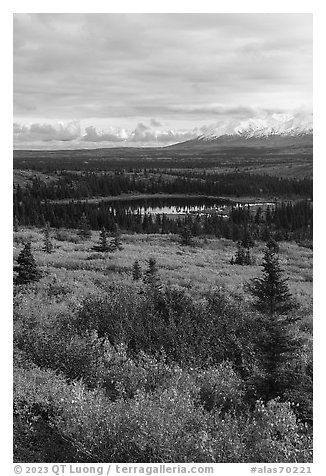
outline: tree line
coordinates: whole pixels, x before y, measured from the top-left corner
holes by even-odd
[[[196,194],[217,196],[221,195],[234,196],[274,196],[312,198],[313,190],[312,179],[302,179],[284,178],[239,172],[233,173],[195,173],[191,171],[182,171],[182,176],[178,176],[173,172],[164,176],[160,170],[155,170],[149,174],[148,172],[127,174],[122,171],[117,171],[109,173],[103,172],[99,173],[91,172],[74,173],[70,172],[61,172],[57,179],[46,182],[37,177],[32,178],[31,182],[26,184],[24,190],[19,184],[14,187],[14,194],[19,202],[31,199],[42,200],[78,199],[99,196],[116,196],[130,192],[150,194],[164,193],[169,194]]]
[[[311,240],[313,232],[313,206],[310,201],[304,200],[293,202],[282,202],[264,210],[260,207],[254,212],[248,207],[235,207],[231,208],[228,219],[216,214],[209,214],[203,215],[191,214],[175,217],[170,217],[165,214],[153,215],[149,213],[141,213],[140,209],[136,210],[129,210],[123,202],[115,203],[115,209],[109,208],[109,202],[103,201],[96,203],[78,202],[62,204],[40,201],[31,197],[20,202],[16,199],[14,203],[14,212],[15,222],[25,226],[33,226],[44,227],[47,222],[54,228],[78,228],[82,215],[86,216],[91,229],[98,230],[104,228],[113,232],[116,223],[123,230],[135,233],[157,233],[166,234],[170,233],[179,234],[185,226],[189,228],[193,236],[199,236],[210,235],[237,241],[243,238],[245,231],[249,229],[254,239],[266,239],[272,234],[276,240]]]

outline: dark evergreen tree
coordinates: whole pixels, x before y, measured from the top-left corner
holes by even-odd
[[[14,227],[14,232],[18,232],[19,230],[19,221],[16,215],[14,217],[13,229]]]
[[[247,249],[245,255],[245,264],[248,265],[252,265],[254,263],[254,259],[251,254],[249,249]]]
[[[46,225],[46,227],[44,230],[44,242],[43,251],[44,251],[49,254],[53,252],[53,245],[50,238],[50,227],[48,222]]]
[[[150,258],[148,261],[148,267],[146,271],[146,283],[156,288],[160,287],[160,279],[158,275],[158,271],[155,258]]]
[[[268,240],[266,240],[266,247],[271,250],[276,254],[280,253],[279,252],[279,247],[278,243],[272,238],[270,236]]]
[[[297,319],[290,313],[296,306],[289,291],[286,281],[282,276],[283,271],[279,263],[278,246],[274,240],[268,240],[264,254],[263,263],[263,277],[252,280],[247,289],[255,298],[254,307],[262,314],[257,319],[256,345],[265,374],[258,385],[261,395],[268,400],[282,395],[284,391],[290,384],[287,376],[286,365],[297,358],[298,351],[302,344],[302,338],[295,332],[294,324]]]
[[[19,274],[14,278],[14,284],[27,284],[31,282],[36,282],[41,278],[42,274],[38,269],[34,258],[32,254],[31,247],[31,243],[27,242],[24,246],[23,250],[19,254],[17,261],[18,265],[14,266],[14,271]]]
[[[92,248],[94,251],[103,252],[108,252],[111,248],[108,242],[106,229],[103,227],[100,232],[99,243],[100,244],[96,245]]]
[[[89,239],[91,236],[91,234],[89,222],[85,213],[83,213],[79,223],[79,229],[78,234],[81,238],[85,239]]]
[[[181,242],[182,245],[189,246],[192,244],[192,233],[190,227],[187,225],[185,225],[181,230],[180,234]]]
[[[239,241],[237,245],[237,251],[234,258],[233,255],[229,264],[247,265],[251,265],[253,261],[252,257],[251,257],[249,248],[245,248],[242,243],[242,242]]]
[[[249,229],[247,227],[244,232],[244,234],[241,244],[244,248],[248,250],[251,248],[253,248],[255,243],[251,233]]]
[[[295,308],[295,306],[287,284],[287,279],[283,278],[283,270],[280,265],[278,253],[279,247],[277,243],[272,239],[267,242],[262,264],[263,268],[263,277],[252,280],[248,287],[249,291],[256,299],[255,304],[255,308],[261,312],[271,315],[275,314],[286,314],[290,311]]]
[[[262,240],[266,242],[267,242],[271,239],[271,235],[270,228],[267,226],[266,225],[261,234],[261,236]]]
[[[272,221],[272,214],[270,206],[268,205],[266,210],[265,219],[268,226],[269,227]]]
[[[135,260],[134,264],[133,262],[132,272],[133,280],[137,281],[141,279],[142,273],[141,267],[138,261],[139,260]]]
[[[121,232],[119,227],[117,223],[115,223],[114,228],[114,235],[111,241],[110,246],[110,250],[112,251],[121,250],[123,249],[121,241]]]
[[[254,221],[256,224],[260,224],[262,220],[262,208],[260,207],[259,206],[255,215]]]
[[[237,245],[237,249],[234,259],[232,256],[233,260],[233,264],[237,264],[242,265],[244,264],[245,256],[245,250],[243,246],[242,247],[241,242],[238,242]]]

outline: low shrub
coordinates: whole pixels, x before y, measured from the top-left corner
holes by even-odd
[[[53,236],[55,240],[62,242],[66,242],[64,241],[70,242],[76,244],[78,244],[82,242],[81,238],[77,235],[67,230],[66,230],[59,229],[55,231],[54,236]]]
[[[240,377],[234,371],[230,362],[225,361],[215,368],[203,371],[197,376],[197,381],[200,388],[199,395],[200,402],[207,411],[216,411],[223,415],[227,412],[243,409],[244,384]]]
[[[248,462],[266,462],[299,463],[312,461],[312,441],[311,436],[304,425],[298,423],[295,415],[290,406],[289,402],[280,403],[279,399],[271,400],[266,404],[261,401],[257,402],[253,415],[249,422],[245,432],[245,437],[248,454]]]
[[[197,406],[188,387],[182,389],[176,385],[150,393],[139,391],[130,399],[119,398],[112,402],[99,390],[88,390],[79,382],[67,383],[63,378],[51,371],[43,371],[35,367],[16,370],[14,378],[14,410],[15,462],[74,462],[171,463],[227,463],[247,462],[294,463],[311,461],[311,440],[305,428],[297,423],[295,416],[288,405],[274,400],[267,403],[257,402],[253,414],[238,416],[229,411],[222,416],[217,413],[206,412],[201,406]]]
[[[128,357],[125,346],[120,346],[117,350],[111,353],[110,359],[107,363],[105,377],[103,385],[107,394],[112,401],[121,398],[134,398],[138,392],[148,393],[156,391],[158,389],[169,385],[174,374],[174,369],[170,367],[166,364],[164,355],[157,357],[149,356],[142,352],[134,360]]]

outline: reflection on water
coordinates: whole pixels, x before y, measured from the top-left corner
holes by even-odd
[[[249,207],[251,210],[260,207],[264,208],[275,205],[273,202],[247,203],[235,203],[228,200],[200,197],[185,197],[183,198],[161,198],[112,201],[109,205],[108,201],[106,205],[111,213],[116,214],[118,210],[122,208],[130,213],[143,215],[146,214],[156,215],[163,214],[170,216],[183,216],[187,214],[205,215],[210,214],[216,214],[222,217],[227,217],[232,208],[238,208]]]
[[[181,206],[177,205],[161,205],[159,206],[141,206],[136,208],[134,207],[125,207],[125,210],[132,212],[140,213],[142,215],[147,214],[158,215],[156,214],[176,215],[197,214],[217,213],[221,213],[225,210],[226,206],[217,205],[208,207],[204,205]],[[110,212],[115,212],[116,208],[113,206],[109,207]]]

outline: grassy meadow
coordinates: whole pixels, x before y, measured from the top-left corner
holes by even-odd
[[[111,281],[130,280],[133,261],[138,260],[142,268],[146,269],[148,260],[152,257],[156,259],[161,279],[165,283],[192,289],[198,296],[216,287],[224,287],[228,293],[244,295],[244,283],[260,274],[264,243],[258,241],[252,251],[256,263],[251,266],[230,265],[230,261],[236,250],[236,245],[232,240],[208,238],[194,240],[194,246],[181,246],[179,237],[172,235],[160,235],[122,234],[123,249],[112,253],[99,253],[92,251],[92,247],[97,244],[99,233],[93,232],[90,240],[82,241],[74,230],[65,230],[53,231],[51,238],[54,246],[54,252],[48,255],[42,251],[44,237],[41,229],[31,228],[14,233],[14,259],[22,247],[21,243],[30,240],[32,244],[33,253],[38,265],[45,275],[42,282],[52,279],[54,275],[65,283],[69,290],[71,285],[75,291],[85,283],[86,290]],[[292,242],[281,242],[280,247],[280,260],[285,272],[291,292],[297,301],[308,310],[312,304],[313,253],[311,249],[300,246]]]

